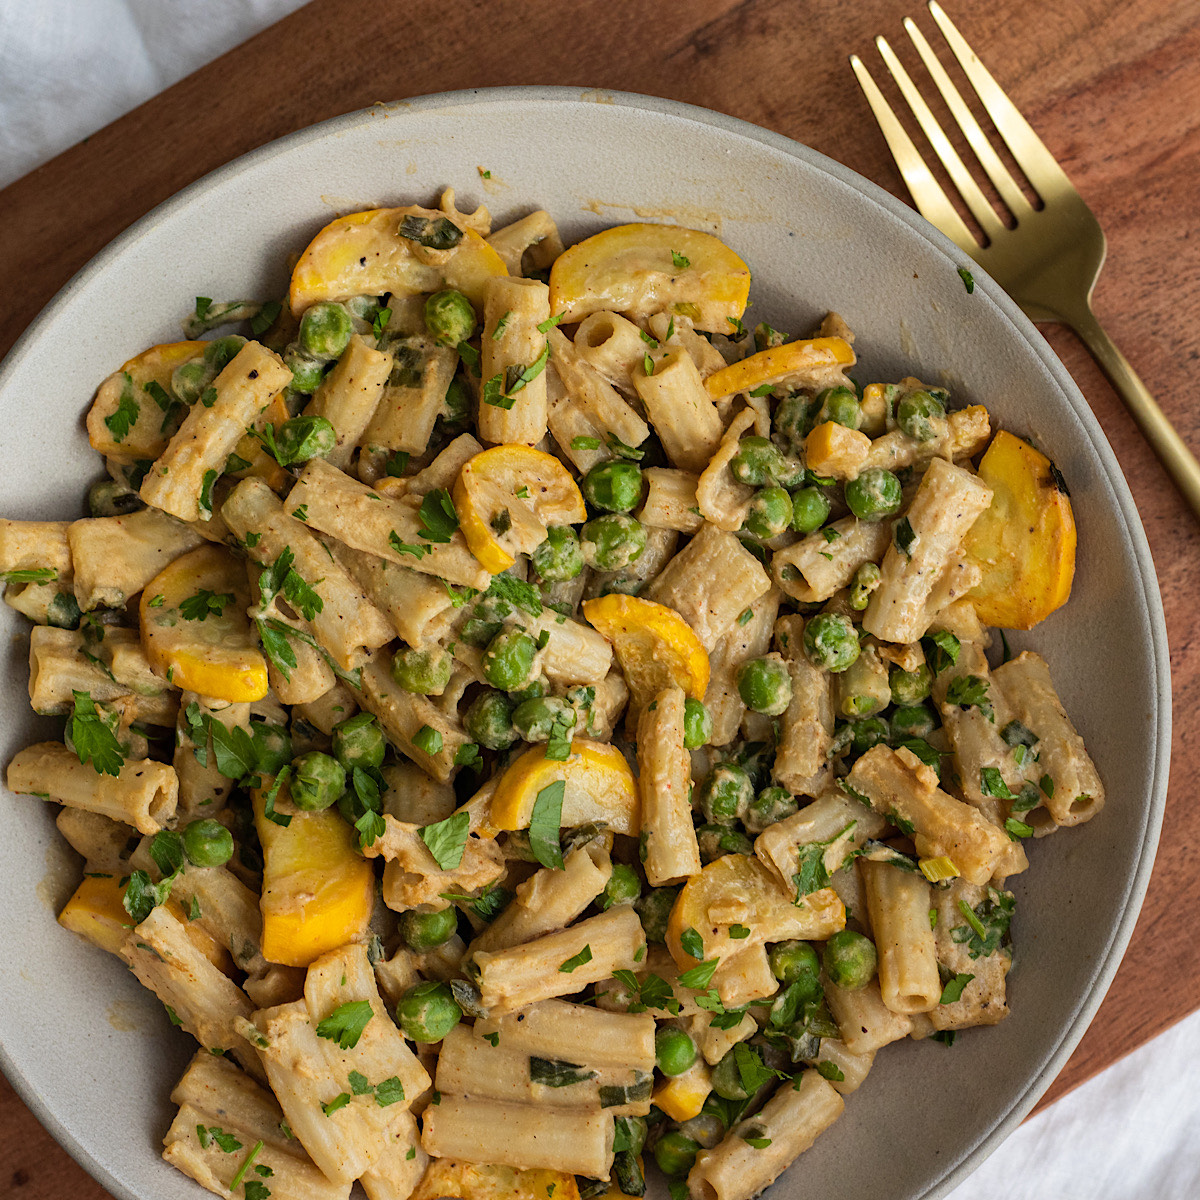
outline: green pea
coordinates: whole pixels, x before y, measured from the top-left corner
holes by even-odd
[[[379,725],[371,713],[361,712],[336,725],[332,731],[332,746],[333,754],[348,773],[356,767],[366,769],[378,769],[383,761],[386,748],[386,739]]]
[[[684,723],[684,745],[687,750],[696,749],[708,743],[712,736],[713,724],[710,712],[701,700],[690,697],[685,700]]]
[[[182,838],[184,852],[191,863],[198,867],[210,868],[223,866],[232,856],[234,845],[232,835],[225,825],[212,817],[190,822],[183,831]]]
[[[320,811],[328,808],[344,793],[346,784],[345,771],[336,759],[318,751],[312,751],[294,760],[292,764],[292,776],[289,782],[291,797],[297,808],[306,811]]]
[[[203,391],[216,375],[201,356],[183,363],[174,369],[171,380],[171,390],[178,399],[189,405],[195,404]]]
[[[639,917],[648,941],[660,943],[664,942],[669,915],[677,897],[679,889],[670,887],[652,889],[642,894],[633,904]]]
[[[857,631],[849,619],[839,614],[821,613],[813,616],[806,623],[804,634],[804,647],[806,655],[814,665],[836,673],[844,671],[858,659],[860,651]]]
[[[292,379],[288,387],[295,393],[309,395],[316,391],[323,379],[326,363],[303,353],[295,343],[286,349],[283,356],[284,363],[292,372]]]
[[[875,745],[888,743],[890,737],[889,722],[883,718],[876,715],[860,720],[853,721],[851,726],[852,732],[852,744],[856,753],[864,753]]]
[[[577,577],[583,569],[583,556],[578,536],[570,525],[548,527],[546,539],[535,548],[531,556],[532,564],[540,579],[548,583],[569,581]]]
[[[460,376],[455,376],[450,383],[444,398],[441,415],[446,424],[457,426],[465,424],[469,421],[471,409],[471,394],[467,384]]]
[[[674,1077],[682,1074],[692,1067],[697,1057],[697,1046],[689,1035],[681,1029],[670,1027],[662,1027],[657,1030],[655,1037],[655,1051],[657,1068],[667,1077]]]
[[[565,699],[547,696],[524,700],[512,713],[512,724],[519,737],[526,742],[537,743],[549,741],[556,722],[559,728],[568,732],[576,726],[577,714]]]
[[[812,979],[817,981],[820,970],[820,961],[816,951],[808,941],[791,940],[773,944],[769,952],[769,962],[773,975],[786,987],[802,980]]]
[[[277,775],[284,767],[292,762],[294,756],[292,739],[287,729],[283,726],[256,720],[251,725],[256,752],[256,770],[268,775]]]
[[[511,721],[513,706],[509,698],[499,691],[489,690],[481,693],[472,701],[464,716],[464,723],[467,734],[475,742],[490,750],[505,750],[518,739]]]
[[[545,697],[550,693],[549,679],[543,674],[527,683],[524,687],[511,692],[509,697],[515,708],[529,700]]]
[[[354,330],[351,312],[343,305],[336,302],[319,302],[306,309],[300,321],[298,339],[301,350],[315,360],[329,361],[339,358],[347,347]]]
[[[875,563],[869,562],[861,565],[856,572],[850,588],[849,601],[850,607],[856,611],[862,611],[867,608],[872,592],[878,587],[881,580],[881,570]]]
[[[203,359],[214,379],[237,355],[246,344],[247,339],[239,335],[231,335],[210,341],[205,346],[203,353]]]
[[[461,1020],[462,1012],[447,984],[429,980],[417,984],[402,995],[396,1007],[395,1016],[403,1034],[412,1041],[426,1044],[441,1041]]]
[[[695,828],[701,860],[704,865],[730,854],[742,854],[750,857],[754,852],[753,845],[749,838],[738,829],[725,825],[705,824]]]
[[[793,519],[793,507],[790,495],[784,488],[772,486],[760,490],[752,497],[742,528],[761,540],[768,540],[787,530]]]
[[[761,790],[749,807],[743,821],[748,831],[756,834],[796,813],[799,807],[797,799],[783,787],[771,786]]]
[[[505,600],[485,594],[476,601],[462,627],[460,635],[463,641],[478,648],[484,648],[503,627],[503,618],[512,613],[512,606]]]
[[[713,1070],[711,1081],[714,1093],[726,1100],[739,1101],[748,1099],[749,1095],[742,1081],[734,1050],[732,1049],[722,1057]]]
[[[705,1149],[712,1149],[722,1141],[727,1130],[721,1116],[708,1108],[706,1099],[706,1106],[698,1116],[680,1123],[679,1131],[696,1141]]]
[[[88,491],[88,509],[91,517],[109,517],[127,515],[146,507],[137,493],[110,478],[96,482]]]
[[[778,474],[783,466],[781,452],[768,438],[756,435],[741,438],[736,452],[729,463],[729,469],[738,481],[749,486],[759,488],[776,483]]]
[[[346,308],[355,319],[372,326],[383,309],[382,298],[368,295],[358,295],[346,299],[343,303]]]
[[[444,944],[457,931],[457,910],[452,904],[442,909],[432,912],[407,911],[401,915],[399,925],[401,934],[407,946],[416,953],[423,953]]]
[[[433,293],[425,302],[424,315],[427,329],[442,345],[456,346],[470,338],[475,331],[477,324],[476,313],[469,299],[459,291],[449,289]]]
[[[286,420],[275,433],[275,442],[277,449],[277,458],[282,466],[306,462],[312,458],[327,455],[335,448],[337,439],[335,431],[330,421],[324,417],[303,415]]]
[[[918,390],[908,394],[898,403],[896,419],[900,429],[910,437],[923,442],[931,440],[937,436],[938,430],[934,423],[936,419],[945,416],[945,409],[940,400],[929,392],[924,390]]]
[[[781,455],[779,467],[776,472],[775,483],[779,486],[791,492],[801,487],[805,481],[807,473],[803,462],[798,458],[787,455]]]
[[[688,1174],[695,1162],[700,1146],[695,1140],[677,1131],[672,1131],[663,1135],[654,1145],[653,1154],[659,1169],[669,1178],[682,1178]]]
[[[891,735],[897,742],[912,738],[927,739],[937,726],[933,713],[923,704],[899,706],[892,712],[890,720]]]
[[[641,894],[641,881],[636,871],[629,865],[618,863],[613,865],[612,872],[599,901],[601,909],[606,910],[615,905],[636,901]]]
[[[632,1154],[637,1155],[641,1154],[646,1141],[648,1130],[648,1123],[644,1117],[632,1116],[616,1116],[614,1120],[614,1130],[619,1145],[622,1140],[627,1144],[627,1148]]]
[[[715,766],[701,789],[699,805],[708,824],[731,825],[744,816],[753,798],[754,792],[752,781],[743,769],[731,763],[722,763]]]
[[[581,481],[581,489],[586,499],[593,507],[611,512],[623,513],[632,510],[640,500],[642,488],[642,470],[636,463],[621,459],[599,462],[591,468]]]
[[[531,680],[537,648],[534,639],[524,631],[514,628],[503,629],[492,639],[483,655],[481,667],[484,677],[489,684],[504,691],[514,691]]]
[[[858,430],[862,422],[861,406],[855,393],[850,387],[838,386],[826,390],[820,397],[821,403],[815,424],[833,422],[853,430]]]
[[[639,521],[625,514],[607,514],[588,521],[582,528],[581,545],[584,561],[589,565],[599,570],[610,571],[620,570],[630,565],[640,557],[646,547],[646,533]]]
[[[830,514],[831,504],[824,492],[816,486],[809,486],[800,489],[792,494],[793,512],[792,527],[795,531],[805,534],[813,532],[822,526]]]
[[[772,717],[781,715],[789,706],[792,695],[792,684],[788,667],[779,655],[774,654],[749,660],[740,666],[737,673],[737,683],[739,695],[748,708]]]
[[[867,468],[854,479],[845,484],[844,494],[847,505],[855,516],[864,520],[879,520],[898,511],[903,503],[902,488],[898,477],[892,472],[883,468]]]
[[[405,648],[397,650],[392,659],[391,674],[396,683],[408,692],[423,695],[441,695],[449,682],[454,664],[453,656],[441,647],[434,646],[425,649]]]
[[[891,702],[899,706],[910,706],[918,704],[930,696],[933,678],[931,669],[925,664],[921,664],[913,671],[906,671],[895,665],[891,668],[890,677]]]
[[[874,943],[862,934],[846,928],[834,934],[826,943],[821,957],[826,974],[835,985],[852,990],[857,990],[866,986],[875,975],[877,966],[877,952]]]
[[[808,434],[812,430],[815,404],[812,398],[807,393],[797,392],[783,398],[776,407],[772,419],[772,427],[775,434],[796,454],[802,449]]]
[[[52,599],[47,609],[47,623],[54,627],[74,630],[79,627],[82,615],[73,592],[59,592]]]

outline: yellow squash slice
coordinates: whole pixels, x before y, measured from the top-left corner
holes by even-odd
[[[712,1090],[711,1069],[703,1058],[699,1058],[684,1074],[664,1079],[652,1093],[652,1103],[674,1120],[681,1122],[690,1120],[699,1115],[709,1094]]]
[[[102,949],[114,954],[118,954],[132,926],[132,918],[122,903],[129,883],[111,875],[90,875],[85,877],[59,914],[58,921],[63,927],[79,934]],[[183,926],[190,941],[213,965],[227,974],[232,974],[234,965],[226,948],[217,942],[201,925],[187,920],[182,907],[172,898],[166,902],[167,907]]]
[[[630,713],[637,714],[664,688],[674,685],[683,689],[689,697],[702,700],[708,685],[710,670],[708,654],[695,632],[679,613],[665,605],[637,597],[613,593],[583,602],[583,612],[588,621],[611,642],[631,693]]]
[[[521,444],[503,444],[480,452],[465,463],[453,490],[454,505],[469,549],[484,568],[494,575],[512,566],[518,553],[530,553],[546,538],[548,526],[580,523],[586,520],[586,509],[580,490],[562,463],[552,455]]]
[[[357,295],[414,295],[452,288],[465,294],[481,312],[487,281],[492,276],[508,274],[499,254],[474,230],[464,229],[460,243],[451,250],[429,252],[409,238],[400,236],[399,227],[406,216],[429,221],[448,220],[442,212],[411,206],[398,208],[366,210],[338,218],[322,229],[304,251],[293,270],[288,301],[295,316],[317,301],[345,299]]]
[[[263,918],[262,953],[269,962],[303,968],[324,953],[365,937],[375,895],[372,865],[358,852],[356,831],[333,809],[315,812],[293,812],[286,827],[265,816],[265,792],[262,788],[252,790],[255,821],[263,852],[264,868],[260,906]],[[286,802],[286,787],[280,793]]]
[[[699,874],[691,877],[681,890],[672,909],[666,931],[666,946],[682,971],[695,966],[698,962],[682,947],[681,938],[689,928],[700,934],[704,959],[725,958],[754,943],[731,938],[729,930],[734,924],[749,928],[756,942],[828,937],[845,926],[845,907],[830,887],[809,893],[798,906],[772,873],[756,859],[741,854],[731,854],[709,863]]]
[[[266,697],[268,686],[266,661],[254,642],[246,612],[251,600],[244,565],[222,546],[207,543],[173,561],[144,587],[139,608],[142,646],[152,666],[177,687],[208,697],[235,702],[251,702]]]
[[[1075,565],[1076,531],[1072,508],[1062,477],[1048,458],[1019,438],[1003,430],[997,433],[979,465],[979,477],[994,490],[990,506],[973,524],[964,542],[967,558],[983,571],[982,582],[968,594],[985,625],[1028,630],[1065,603],[1070,595]]]
[[[128,462],[140,459],[157,459],[170,439],[162,429],[165,413],[153,394],[145,390],[147,385],[157,385],[169,399],[173,398],[170,388],[173,371],[183,363],[200,355],[207,343],[203,341],[186,341],[153,346],[128,361],[100,385],[87,417],[88,436],[91,446],[102,455]]]
[[[592,821],[605,823],[611,832],[634,836],[640,832],[640,799],[635,780],[623,754],[613,746],[585,739],[574,739],[567,761],[547,760],[543,746],[533,747],[516,759],[502,775],[491,801],[490,824],[501,831],[528,828],[539,792],[559,779],[566,782],[561,821],[563,827],[572,827]]]
[[[475,1164],[459,1160],[436,1158],[431,1160],[410,1200],[439,1200],[443,1197],[457,1197],[463,1200],[551,1200],[580,1200],[577,1180],[573,1174],[547,1169],[519,1169],[503,1165]]]
[[[856,357],[850,344],[840,337],[821,337],[799,340],[758,352],[715,372],[706,378],[705,386],[710,398],[717,399],[740,392],[748,392],[763,385],[772,386],[800,373],[809,373],[817,369],[854,365]]]
[[[677,226],[652,224],[629,224],[610,228],[569,248],[554,261],[550,276],[550,309],[567,323],[576,322],[596,311],[617,311],[637,321],[662,312],[689,318],[697,329],[728,334],[745,311],[751,279],[749,267],[738,255],[713,235]]]

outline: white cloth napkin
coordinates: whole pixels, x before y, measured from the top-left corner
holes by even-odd
[[[0,0],[0,187],[12,181],[297,8],[304,0]],[[1188,1068],[1200,1062],[1200,1016],[1198,1012],[1022,1126],[949,1200],[1200,1200],[1200,1091]]]

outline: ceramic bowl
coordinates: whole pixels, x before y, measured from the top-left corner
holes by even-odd
[[[1151,868],[1166,793],[1170,716],[1168,656],[1160,599],[1145,536],[1118,464],[1086,402],[1044,340],[1004,293],[977,269],[971,295],[955,269],[969,260],[913,212],[858,175],[784,137],[713,112],[648,97],[553,88],[514,88],[433,96],[347,115],[265,146],[200,180],[132,226],[67,285],[23,337],[0,369],[0,513],[11,518],[75,518],[86,486],[99,474],[81,420],[98,382],[145,345],[175,339],[197,293],[221,298],[282,295],[286,258],[338,212],[433,199],[445,185],[456,187],[462,208],[485,202],[499,224],[541,206],[553,213],[568,243],[609,225],[636,220],[669,221],[712,231],[727,241],[754,270],[751,319],[798,331],[832,308],[856,331],[862,381],[915,375],[948,386],[958,401],[986,403],[997,423],[1036,440],[1055,459],[1069,483],[1079,530],[1078,566],[1071,603],[1030,633],[1010,640],[1045,653],[1062,696],[1106,780],[1108,805],[1099,819],[1031,846],[1032,869],[1013,881],[1018,900],[1010,1017],[997,1028],[967,1032],[951,1050],[934,1043],[889,1046],[841,1119],[773,1189],[776,1200],[818,1195],[825,1200],[901,1200],[946,1194],[1015,1128],[1062,1066],[1098,1007],[1132,931]],[[57,836],[50,804],[1,793],[0,859],[5,935],[0,941],[0,1065],[47,1128],[104,1187],[123,1200],[196,1200],[207,1193],[160,1161],[161,1139],[174,1113],[167,1095],[195,1047],[117,960],[57,927],[54,916],[77,880],[78,865]],[[0,758],[56,729],[25,703],[27,631],[23,620],[1,605],[5,707]]]

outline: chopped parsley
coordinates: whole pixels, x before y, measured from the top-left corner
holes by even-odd
[[[115,713],[110,717],[99,712],[89,692],[73,690],[74,705],[72,715],[67,725],[67,735],[81,763],[91,762],[97,773],[118,776],[124,761],[124,755],[115,733],[116,719]]]
[[[560,839],[563,800],[565,795],[565,780],[557,780],[539,791],[535,800],[529,827],[530,848],[538,862],[544,866],[556,869],[563,869],[563,862]]]
[[[140,407],[134,397],[132,376],[128,373],[123,373],[124,382],[117,407],[112,414],[105,418],[105,424],[112,434],[114,439],[118,443],[122,442],[138,419],[140,412]]]
[[[558,968],[558,972],[570,974],[579,967],[591,962],[593,957],[590,945],[585,945],[580,952],[564,961]]]
[[[371,1004],[365,1000],[347,1002],[336,1008],[325,1018],[318,1023],[316,1031],[320,1037],[337,1042],[340,1048],[344,1050],[352,1049],[356,1047],[367,1025],[374,1015]]]
[[[421,827],[418,833],[442,871],[457,869],[461,864],[470,827],[470,814],[461,810],[442,821]]]
[[[671,253],[672,263],[676,270],[684,270],[690,267],[690,259],[672,248]]]
[[[203,622],[211,615],[222,617],[225,606],[233,602],[234,596],[228,593],[215,593],[206,589],[201,589],[192,596],[187,598],[180,603],[179,610],[182,617],[186,620]]]
[[[449,542],[459,527],[459,520],[449,493],[445,488],[437,488],[426,494],[419,509],[420,527],[420,536],[431,542],[444,544]]]

